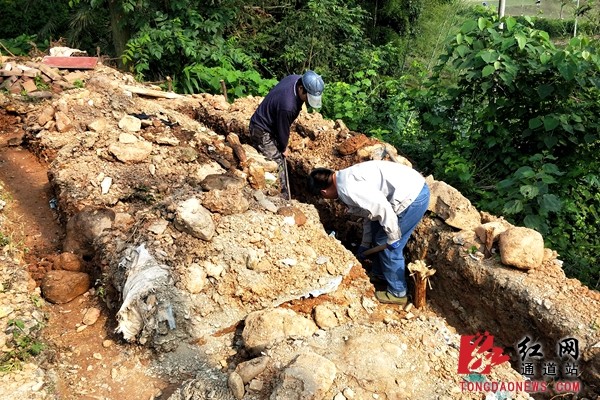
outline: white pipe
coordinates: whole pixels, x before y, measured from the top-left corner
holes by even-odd
[[[580,2],[581,1],[577,0],[576,7],[575,16],[574,31],[573,36],[576,37],[577,33],[578,15]]]
[[[498,13],[498,18],[501,19],[504,17],[505,13],[505,7],[506,1],[504,0],[499,0]],[[503,23],[500,24],[500,29],[503,29]]]

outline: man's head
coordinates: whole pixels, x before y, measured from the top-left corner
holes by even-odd
[[[333,170],[325,168],[317,168],[310,172],[308,183],[308,188],[311,193],[315,195],[320,195],[326,199],[334,199],[338,198],[338,195],[336,183],[335,174]]]
[[[309,70],[305,73],[304,73],[301,79],[301,84],[305,91],[307,96],[307,101],[310,106],[314,108],[321,108],[321,99],[322,93],[324,89],[324,82],[322,78],[312,70]]]

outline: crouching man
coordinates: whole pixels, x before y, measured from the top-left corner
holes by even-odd
[[[403,251],[411,234],[424,215],[429,205],[430,192],[423,176],[415,170],[407,166],[389,161],[366,161],[336,172],[326,168],[317,168],[310,172],[308,185],[311,192],[326,199],[338,199],[348,206],[348,212],[364,217],[362,242],[357,252],[357,258],[362,261],[366,250],[373,246],[385,245],[383,250],[378,253],[371,272],[374,278],[387,282],[387,291],[376,291],[376,298],[383,303],[404,305],[408,302],[405,270],[405,261]]]

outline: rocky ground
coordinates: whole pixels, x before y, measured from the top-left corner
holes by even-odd
[[[231,399],[458,399],[529,398],[527,392],[464,391],[465,382],[481,379],[491,382],[523,382],[524,378],[507,363],[494,367],[490,374],[475,376],[457,374],[461,334],[474,334],[477,326],[508,338],[511,327],[502,322],[512,311],[504,310],[487,322],[457,297],[443,298],[449,289],[433,280],[432,302],[421,309],[378,304],[365,270],[347,249],[357,237],[358,224],[343,217],[341,205],[311,198],[304,192],[303,181],[312,166],[340,168],[364,159],[383,158],[404,162],[391,147],[345,129],[342,122],[325,121],[318,114],[302,112],[291,139],[289,160],[293,200],[283,201],[271,179],[275,168],[245,144],[246,124],[260,99],[243,98],[230,105],[220,96],[158,97],[157,93],[137,94],[131,77],[100,64],[93,70],[79,73],[80,87],[63,87],[46,99],[0,95],[1,231],[6,238],[0,263],[0,345],[4,354],[0,384],[4,398],[75,399]],[[564,293],[578,293],[571,318],[581,325],[577,333],[584,337],[590,372],[595,363],[594,344],[598,342],[598,294],[574,282],[565,282],[554,254],[546,255],[543,266],[527,272],[502,268],[483,259],[486,241],[475,243],[480,253],[470,252],[474,234],[456,240],[459,213],[436,209],[423,225],[422,239],[410,251],[441,264],[462,265],[443,273],[453,284],[469,274],[506,280],[506,291],[532,292],[553,323],[530,328],[535,332],[562,324],[562,311],[553,314],[542,293],[556,287],[542,278],[550,275]],[[584,392],[532,393],[533,397],[593,398],[597,383],[591,371]],[[538,313],[524,301],[524,310],[538,320]],[[435,248],[440,238],[449,238],[451,244]]]

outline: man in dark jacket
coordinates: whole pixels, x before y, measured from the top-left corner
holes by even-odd
[[[269,159],[275,161],[279,167],[279,179],[283,196],[287,198],[288,183],[285,174],[285,158],[290,132],[290,127],[299,114],[303,104],[307,103],[314,108],[321,108],[321,97],[324,87],[323,79],[313,71],[309,70],[304,75],[290,75],[284,78],[267,94],[251,118],[249,127],[252,142],[259,152]]]

